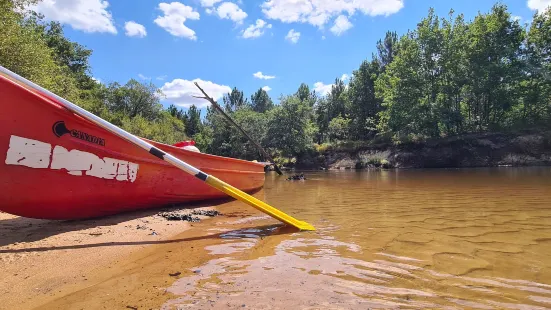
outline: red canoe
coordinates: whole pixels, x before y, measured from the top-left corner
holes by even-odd
[[[156,207],[163,205],[222,197],[226,195],[192,176],[151,155],[147,152],[69,111],[53,100],[30,90],[0,75],[0,186],[0,211],[25,217],[49,219],[75,219],[102,216],[132,210]],[[248,193],[262,187],[265,179],[264,168],[265,164],[199,153],[144,139],[158,148],[179,158],[203,171],[216,177]]]

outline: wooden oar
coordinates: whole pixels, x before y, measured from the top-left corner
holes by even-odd
[[[209,97],[203,89],[199,86],[197,82],[194,82],[197,88],[203,93],[204,97],[193,96],[193,97],[208,100],[226,119],[226,120],[236,127],[248,140],[252,142],[255,146],[264,156],[267,160],[271,161],[274,166],[274,170],[280,175],[282,175],[281,171],[271,156],[254,140],[229,116],[225,112],[217,103],[213,98]]]
[[[161,150],[149,143],[93,114],[63,98],[16,74],[1,66],[0,67],[0,73],[14,80],[35,91],[46,95],[56,100],[56,102],[76,114],[92,122],[98,126],[126,140],[147,151],[151,154],[161,159],[194,176],[200,180],[236,199],[246,203],[251,206],[283,222],[302,230],[316,230],[313,226],[305,222],[296,219],[252,196],[226,183],[211,175],[209,175],[181,160],[172,155]]]

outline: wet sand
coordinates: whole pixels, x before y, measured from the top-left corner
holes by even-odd
[[[191,266],[201,263],[204,249],[200,244],[219,237],[204,234],[202,227],[216,224],[219,219],[200,216],[201,222],[168,221],[157,214],[158,209],[130,213],[83,221],[53,221],[24,218],[0,212],[0,279],[0,309],[24,309],[43,308],[72,309],[89,308],[124,309],[128,307],[155,309],[168,297],[165,289],[180,276],[169,276],[179,272],[166,263],[167,259]],[[185,251],[188,255],[170,258],[172,250],[166,250],[167,245],[175,246],[188,247]],[[212,204],[191,204],[188,208],[212,210]],[[182,210],[186,214],[192,210]]]

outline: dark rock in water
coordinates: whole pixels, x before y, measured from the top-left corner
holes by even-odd
[[[158,214],[169,221],[183,221],[194,222],[198,222],[201,220],[197,217],[195,217],[189,214],[180,214],[173,212],[166,212]]]
[[[287,180],[306,180],[306,178],[303,173],[299,173],[301,174],[296,174],[287,178]]]
[[[222,215],[219,211],[215,210],[193,210],[191,214],[193,215],[197,215],[211,217]]]

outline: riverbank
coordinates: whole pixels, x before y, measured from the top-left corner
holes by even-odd
[[[161,209],[156,209],[82,221],[54,221],[23,218],[0,212],[0,279],[0,304],[7,309],[21,309],[42,308],[47,309],[98,308],[123,309],[128,306],[141,309],[158,308],[169,296],[164,289],[186,272],[185,268],[199,265],[206,256],[202,243],[217,243],[220,239],[216,233],[205,233],[206,228],[212,228],[231,217],[241,217],[235,210],[227,210],[230,217],[210,218],[200,216],[201,222],[169,221],[157,214]],[[178,267],[166,263],[171,251],[162,248],[179,243],[184,247],[188,246],[185,257],[171,257],[178,262]],[[224,202],[217,201],[210,204],[195,204],[187,207],[203,210],[226,209],[228,205],[234,205],[236,201]],[[215,208],[211,207],[213,203],[220,204]],[[187,209],[181,212],[191,212]]]
[[[317,154],[310,154],[305,158],[297,160],[296,168],[303,169],[359,169],[384,167],[385,168],[456,168],[479,167],[512,166],[551,166],[551,131],[528,131],[504,133],[487,133],[463,135],[446,138],[396,144],[392,143],[345,143],[338,145],[321,148]]]
[[[62,247],[60,242],[44,249],[37,244],[41,236],[29,237],[26,225],[20,225],[7,236],[2,230],[2,240],[20,241],[21,252],[41,254],[15,257],[10,268],[19,267],[20,277],[1,270],[3,279],[0,300],[3,309],[41,309],[287,309],[291,308],[310,309],[390,309],[413,308],[547,309],[551,304],[551,278],[550,251],[551,229],[549,225],[551,198],[548,194],[551,181],[549,168],[532,167],[528,168],[451,169],[346,171],[311,171],[305,181],[289,182],[273,173],[267,174],[265,187],[253,195],[316,227],[316,232],[298,232],[238,201],[210,202],[224,215],[186,224],[183,232],[172,236],[168,233],[159,234],[159,240],[146,239],[145,229],[130,229],[124,222],[140,225],[154,224],[156,212],[109,217],[94,223],[90,221],[54,222],[63,229],[58,234],[68,247]],[[106,231],[110,239],[105,242],[82,241],[83,247],[73,240],[85,232],[84,239],[104,236],[90,236],[92,226]],[[55,232],[56,224],[44,223],[37,229],[33,223],[33,233]],[[56,285],[43,293],[33,291],[46,285]],[[10,254],[3,245],[0,257]],[[119,235],[109,233],[108,229],[119,230]],[[123,237],[135,241],[120,241]]]

